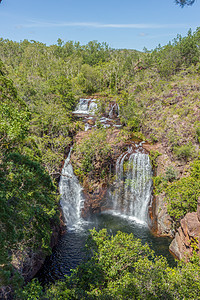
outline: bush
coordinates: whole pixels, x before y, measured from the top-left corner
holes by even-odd
[[[170,268],[165,258],[161,257],[155,257],[154,252],[150,249],[148,245],[142,245],[141,241],[128,234],[119,232],[114,236],[108,236],[106,228],[98,232],[93,229],[87,243],[87,247],[89,259],[78,267],[74,272],[63,281],[59,281],[47,288],[46,294],[43,299],[114,299],[161,299],[200,299],[199,295],[200,283],[200,267],[197,259],[185,264],[179,262],[178,267]]]
[[[200,124],[196,129],[196,137],[199,144],[200,142]]]
[[[195,149],[191,142],[187,143],[187,144],[177,147],[174,148],[174,152],[177,157],[179,160],[183,160],[188,161],[190,159],[195,157],[196,153]]]
[[[75,164],[75,174],[80,176],[88,176],[93,179],[98,179],[104,175],[102,174],[109,174],[109,169],[111,157],[111,147],[107,141],[107,134],[105,129],[102,128],[91,131],[91,133],[82,139],[81,142],[75,145],[74,149],[76,160],[73,159],[73,163]]]
[[[171,182],[177,179],[177,172],[173,166],[170,166],[166,169],[165,174],[163,178],[165,180]]]
[[[150,153],[150,157],[151,163],[153,168],[157,168],[157,160],[158,156],[163,155],[160,153],[156,150],[157,151],[151,150]]]
[[[177,227],[179,225],[179,221],[189,212],[193,212],[196,211],[197,207],[197,202],[198,198],[200,195],[200,160],[198,159],[191,165],[190,176],[181,178],[181,179],[169,185],[166,190],[166,195],[168,203],[168,212],[172,218],[173,218],[176,223]]]

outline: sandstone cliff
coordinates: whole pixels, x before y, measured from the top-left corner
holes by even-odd
[[[189,213],[182,219],[180,223],[181,225],[176,233],[175,237],[169,247],[170,251],[179,259],[184,259],[187,261],[191,256],[194,250],[195,251],[196,251],[200,257],[200,200],[199,198],[198,203],[197,212]]]

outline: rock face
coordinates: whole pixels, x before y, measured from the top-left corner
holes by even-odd
[[[26,282],[30,281],[36,274],[43,264],[45,259],[45,257],[44,253],[40,250],[39,250],[36,252],[34,252],[30,249],[26,250],[28,251],[14,251],[12,255],[12,264],[17,271],[22,275],[25,281]]]
[[[91,215],[100,213],[103,209],[103,207],[106,201],[107,186],[104,184],[102,185],[97,187],[97,188],[93,193],[89,193],[86,191],[84,191],[84,195],[85,199],[84,203],[84,207],[82,210],[82,216],[85,220],[86,219]]]
[[[199,197],[197,204],[197,217],[200,223],[200,199]]]
[[[187,213],[185,217],[180,221],[181,225],[178,230],[176,234],[174,239],[170,245],[169,250],[179,259],[183,259],[183,257],[187,261],[192,254],[194,250],[198,253],[199,257],[200,255],[200,205],[198,205],[198,214],[197,212]]]
[[[32,249],[27,249],[26,251],[16,250],[18,251],[13,251],[12,256],[12,264],[15,269],[22,275],[25,281],[26,282],[30,281],[36,274],[40,269],[42,266],[45,260],[46,256],[43,251],[39,249],[36,251],[32,251]],[[60,224],[53,223],[51,224],[52,232],[50,243],[50,247],[53,248],[57,243],[60,236],[63,232],[65,228],[63,220],[62,212],[60,209]]]
[[[154,197],[152,205],[152,229],[154,233],[158,236],[168,236],[172,237],[173,235],[172,228],[171,230],[172,221],[167,211],[167,205],[165,199],[165,195],[163,194],[161,194]]]
[[[151,224],[152,230],[157,236],[166,236],[173,237],[172,226],[172,220],[167,211],[167,204],[165,200],[165,194],[163,193],[158,195],[154,195],[153,200],[151,206],[149,210],[151,220]],[[165,171],[166,168],[170,165],[172,165],[170,158],[167,154],[164,147],[160,144],[158,143],[153,145],[151,144],[144,144],[143,147],[148,151],[151,153],[151,151],[157,151],[161,154],[158,156],[157,161],[156,176],[163,175]]]

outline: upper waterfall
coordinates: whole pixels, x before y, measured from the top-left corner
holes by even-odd
[[[68,228],[71,228],[75,226],[81,222],[81,210],[84,200],[83,196],[82,195],[82,188],[77,178],[74,174],[72,166],[70,162],[71,148],[69,154],[65,162],[64,167],[63,167],[61,176],[59,186],[61,197],[60,203],[62,208],[66,224],[67,224]]]
[[[113,193],[111,197],[113,206],[112,209],[116,212],[142,223],[148,223],[148,206],[151,200],[152,194],[152,169],[149,157],[149,154],[143,153],[142,149],[141,144],[136,145],[138,149],[134,151],[130,148],[118,158],[116,165],[116,180],[114,189]]]
[[[106,106],[102,108],[101,105],[100,101],[96,99],[90,99],[80,98],[79,101],[78,105],[76,107],[75,111],[73,111],[73,115],[74,115],[82,119],[82,120],[85,124],[85,131],[87,131],[93,128],[101,126],[105,128],[113,127],[120,128],[122,127],[119,116],[119,105],[115,101],[109,102],[109,100]]]
[[[86,99],[82,98],[80,99],[75,111],[72,113],[80,115],[86,115],[91,114],[89,115],[94,115],[97,109],[97,104],[95,99]]]

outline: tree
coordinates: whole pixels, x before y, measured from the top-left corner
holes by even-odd
[[[193,5],[195,1],[196,0],[175,0],[175,3],[181,6],[182,7],[184,7],[186,5]]]
[[[161,257],[156,257],[153,251],[146,244],[142,245],[141,241],[134,238],[132,234],[129,235],[125,233],[119,232],[114,236],[109,236],[105,228],[97,233],[94,228],[86,244],[87,253],[90,258],[73,271],[72,275],[67,277],[63,281],[59,281],[47,288],[44,297],[38,296],[41,289],[37,282],[34,281],[25,288],[22,296],[29,295],[34,292],[35,299],[108,299],[112,300],[117,299],[149,299],[153,300],[160,299],[178,299],[200,299],[199,295],[200,281],[199,283],[200,273],[200,267],[198,262],[198,258],[194,255],[194,260],[186,264],[178,262],[178,266],[173,268],[169,266],[165,258]],[[20,299],[28,299],[21,297]],[[38,294],[36,288],[37,284]]]

